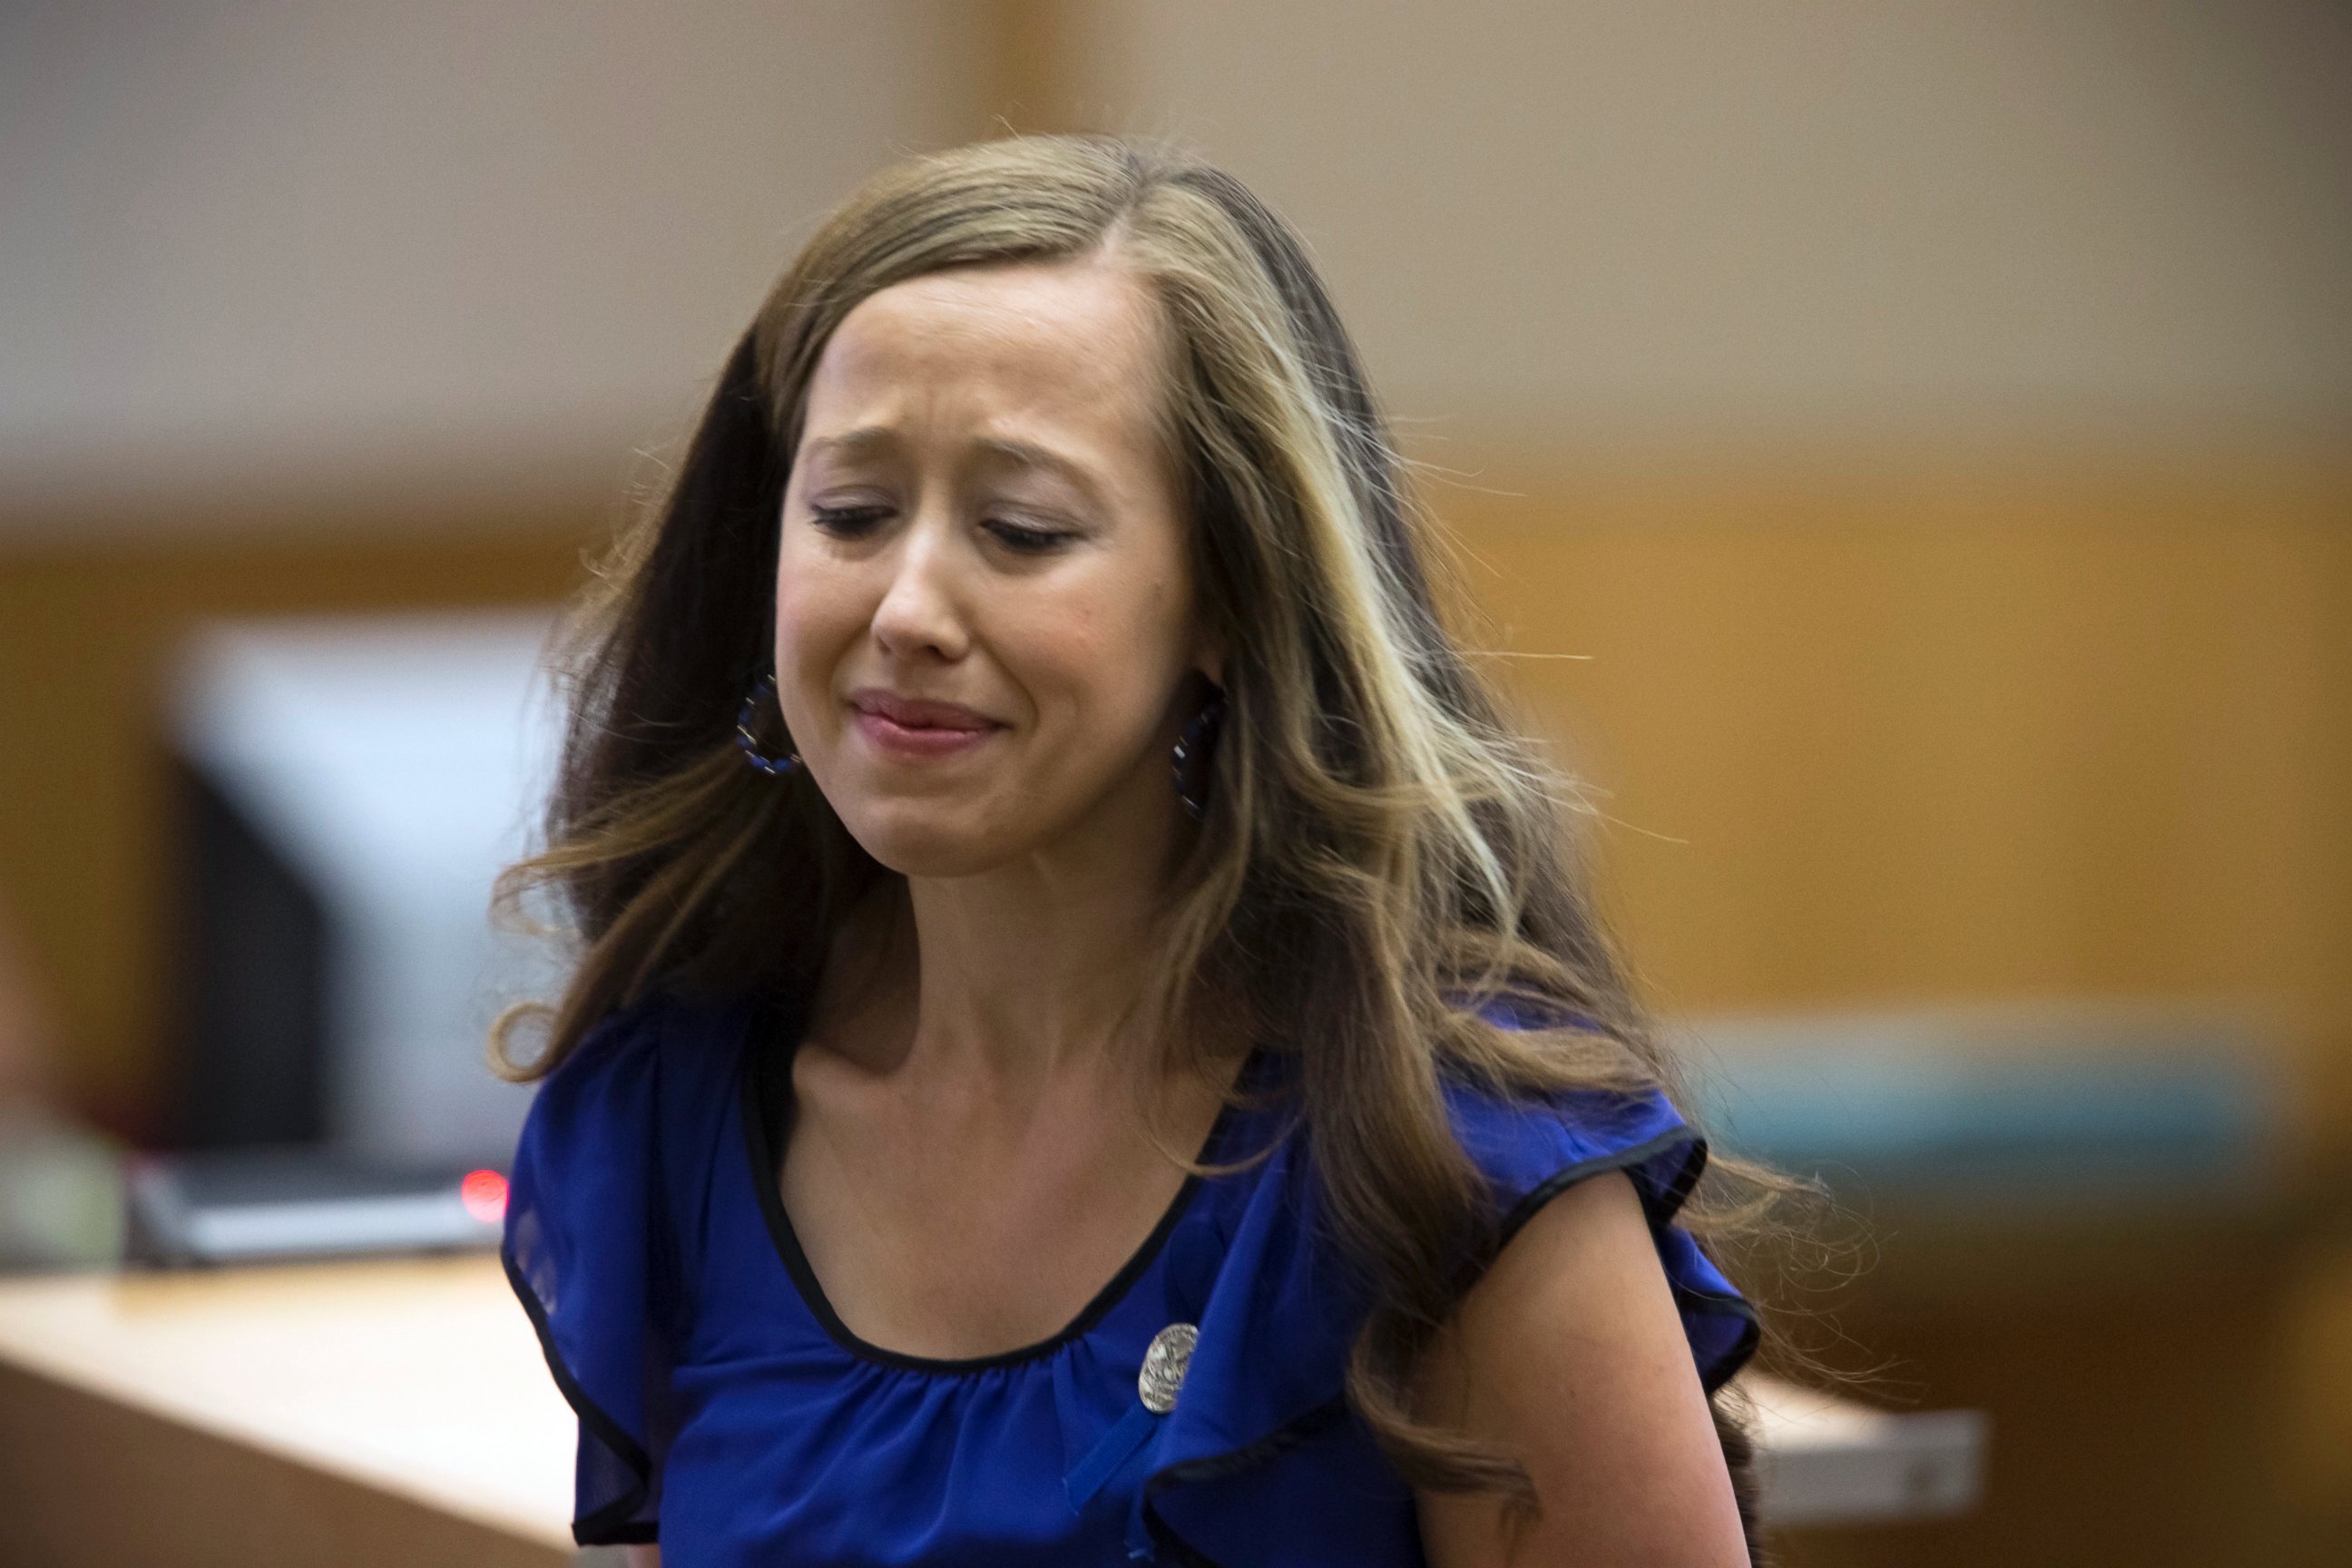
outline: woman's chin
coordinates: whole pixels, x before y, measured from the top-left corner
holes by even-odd
[[[887,869],[909,878],[945,879],[979,875],[1015,858],[1027,845],[1026,839],[968,821],[951,820],[964,814],[941,810],[935,805],[919,811],[879,811],[844,816],[845,826],[866,854]]]

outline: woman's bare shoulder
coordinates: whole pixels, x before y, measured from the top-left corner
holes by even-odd
[[[1508,1450],[1526,1467],[1541,1510],[1529,1528],[1509,1531],[1500,1498],[1423,1492],[1418,1498],[1426,1552],[1433,1568],[1484,1568],[1517,1562],[1584,1561],[1731,1568],[1747,1561],[1740,1520],[1707,1403],[1647,1219],[1631,1181],[1612,1172],[1578,1182],[1550,1199],[1509,1241],[1440,1333],[1422,1368],[1418,1391],[1428,1416]]]

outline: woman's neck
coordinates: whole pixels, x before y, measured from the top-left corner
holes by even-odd
[[[1169,846],[1167,834],[1145,832],[1030,855],[971,876],[893,879],[845,926],[827,977],[835,1005],[856,1018],[857,1054],[871,1071],[904,1069],[985,1082],[1017,1095],[1071,1071],[1105,1072],[1131,1083],[1155,1079],[1162,1063],[1137,1014],[1156,947]]]
[[[1132,1020],[1155,938],[1152,879],[1122,880],[1090,868],[1077,876],[1026,866],[972,878],[910,881],[908,895],[916,954],[913,1051],[929,1054],[934,1064],[980,1068],[1009,1081],[1034,1080],[1082,1063],[1134,1052],[1140,1044]]]

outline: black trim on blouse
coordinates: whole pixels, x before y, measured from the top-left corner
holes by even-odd
[[[780,1000],[766,1007],[746,1041],[740,1079],[740,1117],[752,1182],[772,1241],[804,1304],[835,1344],[857,1357],[900,1369],[940,1375],[971,1374],[1045,1358],[1094,1328],[1120,1300],[1150,1266],[1189,1206],[1202,1177],[1190,1172],[1147,1237],[1109,1280],[1064,1329],[1043,1340],[1003,1352],[970,1358],[925,1357],[891,1350],[862,1339],[840,1319],[806,1257],[782,1201],[780,1154],[791,1103],[791,1066],[805,1020],[800,1010]],[[1221,1110],[1195,1163],[1213,1164],[1228,1134],[1234,1109],[1230,1100]]]
[[[653,1466],[645,1449],[613,1416],[589,1396],[562,1358],[540,1298],[523,1277],[514,1258],[501,1247],[500,1258],[506,1277],[531,1323],[554,1382],[587,1434],[618,1458],[635,1479],[632,1487],[605,1506],[571,1523],[574,1543],[583,1546],[655,1543],[657,1540],[657,1522],[633,1518],[649,1499]]]

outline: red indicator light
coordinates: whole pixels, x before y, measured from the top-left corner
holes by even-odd
[[[506,1178],[497,1171],[485,1168],[473,1171],[467,1174],[460,1183],[460,1196],[462,1204],[472,1217],[484,1224],[496,1224],[502,1220],[506,1205],[508,1184]]]

